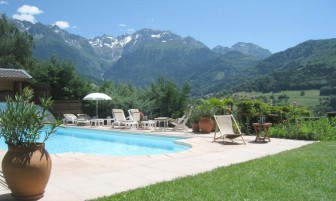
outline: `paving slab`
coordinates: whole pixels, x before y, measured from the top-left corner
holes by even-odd
[[[149,133],[157,135],[167,135],[189,137],[179,141],[191,145],[191,149],[182,152],[157,155],[139,156],[105,156],[90,154],[75,153],[51,154],[53,164],[52,173],[44,196],[40,201],[81,201],[109,195],[164,181],[172,180],[177,178],[196,174],[212,170],[216,168],[248,161],[300,147],[312,143],[311,141],[302,141],[271,138],[272,141],[267,143],[254,143],[255,136],[243,136],[247,143],[243,145],[228,143],[212,142],[213,134],[194,134],[190,132],[163,132],[161,133],[142,130],[132,132],[139,133]],[[10,194],[10,191],[0,186],[0,200],[13,200]],[[1,161],[6,151],[0,150],[0,159]],[[94,129],[103,129],[108,130],[109,128],[98,127]]]

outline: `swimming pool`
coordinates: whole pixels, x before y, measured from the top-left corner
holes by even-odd
[[[178,137],[161,136],[142,134],[135,134],[123,132],[105,131],[79,128],[59,127],[56,133],[50,139],[46,141],[46,148],[50,154],[67,153],[72,153],[74,152],[103,155],[124,156],[153,155],[179,152],[190,149],[190,146],[176,142],[176,140],[182,139],[184,138]],[[2,149],[7,150],[7,146],[4,142],[4,138],[1,138],[0,147]]]

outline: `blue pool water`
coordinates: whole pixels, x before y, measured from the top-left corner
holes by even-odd
[[[186,145],[176,143],[175,141],[184,138],[159,136],[142,134],[134,134],[121,132],[103,131],[78,128],[58,127],[56,133],[50,139],[46,141],[46,148],[50,154],[75,152],[104,155],[125,156],[145,155],[149,155],[170,153],[183,151],[189,149],[190,147]],[[4,142],[4,138],[0,138],[0,148],[6,150],[7,150],[7,146]]]

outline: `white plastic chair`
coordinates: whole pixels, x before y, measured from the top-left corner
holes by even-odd
[[[63,114],[64,118],[62,120],[64,125],[65,123],[66,125],[71,123],[71,124],[75,125],[76,124],[77,116],[73,114]]]
[[[114,122],[112,123],[112,127],[118,126],[118,128],[121,128],[122,126],[127,128],[132,127],[134,128],[136,125],[138,123],[133,120],[130,120],[128,116],[128,118],[126,118],[123,110],[121,109],[112,109],[112,113]]]
[[[191,104],[189,107],[189,110],[187,114],[182,116],[183,117],[179,118],[175,121],[170,121],[168,122],[175,126],[173,128],[172,130],[174,131],[181,130],[188,131],[188,126],[187,128],[186,124],[190,116],[193,109],[193,107]]]

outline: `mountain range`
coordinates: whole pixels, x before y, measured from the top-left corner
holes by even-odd
[[[218,53],[225,54],[232,51],[237,51],[242,53],[248,55],[254,56],[261,59],[264,59],[268,57],[272,54],[270,51],[259,46],[251,43],[248,43],[238,42],[230,48],[228,47],[224,47],[219,45],[215,47],[212,49],[213,51]]]
[[[325,86],[336,88],[336,39],[323,39],[319,40],[309,40],[294,47],[281,52],[276,53],[265,59],[257,63],[254,68],[256,79],[251,79],[241,85],[235,86],[236,90],[242,88],[249,90],[268,92],[272,91],[293,90],[319,89]]]
[[[179,84],[188,83],[192,85],[192,94],[197,96],[217,92],[228,89],[238,90],[242,89],[261,90],[255,85],[261,80],[279,78],[280,72],[294,73],[296,68],[306,70],[307,66],[316,64],[332,66],[336,60],[328,59],[334,56],[335,44],[334,39],[313,41],[301,44],[285,51],[273,54],[268,50],[251,43],[239,42],[231,47],[216,46],[212,49],[191,37],[182,37],[169,31],[165,31],[149,29],[143,29],[134,33],[115,37],[107,35],[99,36],[89,39],[70,33],[55,26],[13,20],[20,29],[28,32],[33,36],[35,44],[34,54],[38,59],[45,60],[56,54],[61,59],[73,60],[77,71],[84,76],[99,83],[104,80],[110,80],[116,83],[131,83],[137,86],[145,86],[156,80],[157,76],[164,76],[175,81]],[[321,84],[314,86],[309,84],[305,87],[320,87]],[[320,48],[328,48],[321,51]]]

